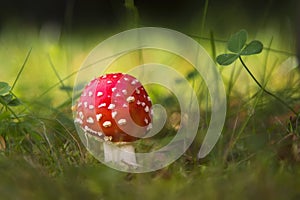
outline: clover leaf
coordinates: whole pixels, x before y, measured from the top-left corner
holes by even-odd
[[[263,44],[260,41],[256,40],[251,41],[249,44],[246,44],[248,34],[246,30],[240,30],[240,31],[236,33],[231,36],[227,43],[227,48],[231,53],[222,54],[217,57],[216,60],[220,65],[229,65],[232,63],[241,56],[247,56],[257,54],[261,52],[263,48]]]
[[[222,54],[220,55],[216,58],[217,62],[221,65],[229,65],[235,61],[238,57],[238,55],[236,54]]]
[[[236,53],[239,53],[242,49],[246,43],[248,33],[244,30],[240,30],[240,31],[231,36],[227,43],[227,47],[229,51]]]
[[[240,53],[240,55],[250,55],[257,54],[261,52],[263,48],[263,46],[261,42],[256,40],[251,41],[247,46],[246,44],[246,46]]]

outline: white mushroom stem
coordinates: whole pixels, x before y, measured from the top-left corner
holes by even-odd
[[[105,142],[103,143],[104,151],[104,159],[106,163],[109,163],[110,162],[114,164],[124,165],[127,166],[134,167],[134,168],[138,166],[137,162],[136,161],[135,149],[134,148],[129,142],[121,142],[115,143],[109,142]]]

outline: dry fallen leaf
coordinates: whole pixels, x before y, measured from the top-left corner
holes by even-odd
[[[179,112],[173,112],[170,117],[169,120],[169,122],[172,127],[173,128],[177,131],[180,127],[181,115]]]
[[[1,135],[0,138],[0,151],[2,151],[6,149],[6,144],[4,139]]]

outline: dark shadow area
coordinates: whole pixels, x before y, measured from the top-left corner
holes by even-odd
[[[110,25],[115,25],[124,18],[126,13],[125,0],[46,0],[42,1],[36,0],[30,0],[26,1],[18,0],[4,1],[0,2],[0,23],[10,20],[20,20],[27,22],[40,24],[46,21],[56,21],[74,26],[87,25],[85,26]],[[202,15],[204,8],[205,0],[188,0],[184,1],[180,0],[134,0],[134,4],[138,8],[140,20],[145,21],[154,25],[183,25],[192,21],[195,15]],[[223,17],[223,14],[227,14],[231,13],[238,19],[237,13],[242,16],[246,16],[253,19],[262,18],[295,18],[297,1],[293,0],[284,2],[277,0],[260,1],[258,0],[247,1],[231,0],[226,1],[216,0],[210,0],[208,6],[209,12],[214,14],[216,18]]]
[[[30,0],[26,1],[18,0],[5,0],[0,3],[0,31],[3,24],[7,24],[17,22],[25,26],[30,25],[41,26],[45,23],[58,23],[60,26],[69,31],[80,31],[88,29],[107,29],[115,27],[121,27],[125,29],[140,26],[155,26],[169,28],[182,31],[190,25],[196,29],[200,27],[206,2],[208,2],[207,12],[205,20],[207,30],[212,29],[217,32],[222,32],[233,26],[241,28],[259,29],[267,25],[268,21],[274,21],[283,24],[287,24],[295,35],[300,35],[299,20],[299,11],[300,5],[299,1],[293,0],[286,1],[274,0],[261,1],[257,0],[248,1],[232,0],[223,1],[221,0],[188,0],[184,1],[180,0],[91,0]],[[125,6],[134,2],[138,19],[138,24],[133,23],[133,18],[127,15],[133,15],[132,7]],[[298,39],[298,51],[300,51],[300,42]]]

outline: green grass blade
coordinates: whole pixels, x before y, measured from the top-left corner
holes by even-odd
[[[61,88],[67,88],[64,83],[55,67],[53,63],[50,55],[48,53],[48,58],[50,65],[56,76],[59,81],[60,85],[61,83]],[[67,90],[65,90],[69,98],[70,96],[71,98],[71,95],[69,91]]]
[[[11,88],[11,92],[13,90],[16,84],[20,77],[21,73],[22,73],[29,58],[32,50],[32,48],[29,49],[31,50],[29,50],[23,63],[19,72],[18,73],[16,78]]]
[[[201,35],[203,35],[204,30],[205,26],[205,23],[206,21],[208,8],[209,0],[205,0],[205,3],[203,13],[201,25],[201,33],[200,31]]]
[[[212,55],[214,62],[216,59],[216,48],[214,35],[213,31],[210,31],[210,39],[211,37],[210,42],[212,51]]]

